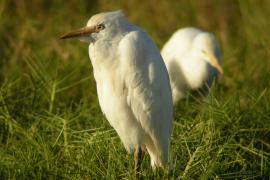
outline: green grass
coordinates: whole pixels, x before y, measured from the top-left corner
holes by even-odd
[[[87,45],[76,41],[59,41],[58,37],[64,32],[84,25],[90,16],[98,12],[119,9],[123,9],[129,20],[145,29],[160,48],[177,28],[188,26],[197,26],[215,33],[221,44],[223,55],[224,76],[219,79],[210,95],[205,98],[185,100],[175,107],[173,129],[171,140],[171,170],[169,174],[163,171],[153,173],[151,169],[149,155],[143,160],[141,177],[145,179],[160,179],[169,177],[173,179],[270,179],[270,94],[269,90],[270,80],[270,40],[269,31],[270,1],[235,0],[175,1],[160,1],[150,0],[146,2],[130,1],[74,1],[28,1],[2,0],[0,5],[0,179],[135,179],[133,169],[133,156],[127,154],[117,135],[100,111],[97,99],[95,83],[92,73],[92,67],[88,59]]]

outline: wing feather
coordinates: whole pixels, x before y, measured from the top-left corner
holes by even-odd
[[[140,124],[145,132],[152,140],[159,154],[159,158],[163,157],[163,159],[159,159],[160,162],[155,162],[158,166],[158,163],[162,164],[167,161],[169,141],[172,121],[172,99],[167,70],[157,48],[152,42],[145,32],[139,30],[128,33],[121,41],[119,45],[119,53],[121,64],[121,76],[127,90],[127,103],[137,120]]]

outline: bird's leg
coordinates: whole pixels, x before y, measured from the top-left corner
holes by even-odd
[[[141,146],[138,146],[135,150],[134,155],[135,167],[135,171],[136,175],[139,173],[141,164],[145,153],[144,147],[143,149]]]

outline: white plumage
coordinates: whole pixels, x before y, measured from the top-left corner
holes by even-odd
[[[157,48],[147,34],[141,29],[129,23],[119,10],[114,12],[101,13],[91,17],[87,24],[87,26],[64,35],[60,38],[65,38],[78,37],[82,40],[90,42],[89,49],[89,54],[94,71],[94,75],[96,82],[99,102],[102,110],[111,125],[117,132],[127,151],[130,152],[134,149],[140,148],[143,150],[146,148],[150,155],[152,168],[163,166],[167,163],[168,159],[170,136],[172,121],[172,98],[168,75],[165,65]]]
[[[163,58],[165,62],[169,74],[173,97],[173,103],[176,104],[180,100],[186,97],[189,91],[194,91],[199,90],[202,88],[209,88],[216,77],[217,77],[218,73],[223,73],[221,66],[221,60],[220,58],[221,54],[219,46],[217,41],[213,34],[201,30],[196,28],[184,28],[175,32],[172,36],[164,46],[161,52]]]

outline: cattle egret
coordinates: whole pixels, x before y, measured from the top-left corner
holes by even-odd
[[[89,48],[89,54],[93,69],[94,77],[96,81],[99,103],[102,110],[112,127],[115,129],[128,152],[134,150],[135,168],[137,173],[145,151],[149,152],[151,159],[151,164],[153,168],[160,167],[164,167],[168,161],[169,145],[169,141],[172,123],[172,97],[167,70],[159,51],[150,38],[142,29],[128,22],[121,11],[115,11],[97,14],[91,17],[86,26],[82,28],[63,35],[61,39],[71,38],[76,37],[82,40],[90,43]]]
[[[172,36],[164,46],[161,52],[162,56],[164,60],[169,74],[171,87],[172,88],[173,102],[175,104],[180,100],[187,97],[188,92],[192,91],[196,91],[204,88],[208,90],[212,83],[219,73],[223,73],[221,66],[221,62],[220,55],[221,57],[220,49],[218,43],[213,34],[201,30],[196,28],[184,28],[175,32]]]

